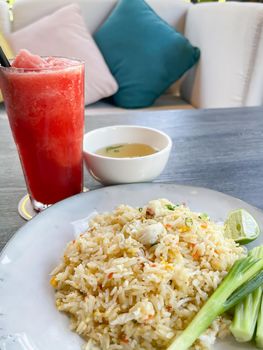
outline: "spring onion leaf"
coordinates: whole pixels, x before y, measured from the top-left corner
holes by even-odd
[[[253,292],[246,296],[246,298],[236,305],[234,312],[234,316],[233,321],[230,327],[231,332],[235,338],[239,342],[245,342],[250,341],[253,337],[255,330],[259,311],[261,303],[262,293],[262,286],[260,286]],[[249,255],[258,258],[263,258],[263,246],[257,247],[250,251]]]
[[[254,258],[253,256],[247,256],[247,257],[237,260],[219,286],[210,297],[196,315],[185,330],[171,343],[167,350],[187,350],[201,334],[206,330],[216,317],[227,311],[230,307],[238,303],[242,298],[255,289],[262,283],[261,279],[256,279],[257,275],[263,271],[263,259]],[[232,293],[235,297],[231,297]],[[237,293],[233,294],[235,290]],[[255,283],[256,280],[259,283]]]
[[[244,284],[240,287],[233,293],[231,295],[227,300],[225,303],[225,312],[231,309],[235,306],[250,293],[254,292],[259,286],[263,285],[263,270],[257,274],[251,279],[250,278],[249,283]]]

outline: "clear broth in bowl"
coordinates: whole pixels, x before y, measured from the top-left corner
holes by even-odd
[[[123,144],[116,144],[101,148],[95,152],[96,154],[108,157],[119,158],[127,158],[140,157],[150,155],[155,153],[159,151],[158,150],[146,144],[136,143],[125,143]]]

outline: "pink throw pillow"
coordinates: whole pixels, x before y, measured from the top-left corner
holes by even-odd
[[[91,35],[87,30],[78,5],[72,4],[58,10],[52,14],[41,19],[13,33],[8,36],[9,43],[15,54],[21,49],[27,49],[31,52],[43,56],[62,56],[76,58],[85,61],[85,100],[86,104],[91,104],[103,98],[108,97],[116,93],[118,86],[116,81],[109,70],[104,59]]]

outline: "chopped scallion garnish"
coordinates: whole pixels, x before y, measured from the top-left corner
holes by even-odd
[[[178,205],[167,204],[166,203],[165,207],[170,210],[172,211],[176,210],[174,209],[180,205],[176,204]]]
[[[198,217],[199,219],[204,220],[209,220],[210,219],[207,213],[201,213]]]
[[[188,228],[189,227],[193,226],[193,219],[189,217],[185,218],[185,224]]]
[[[125,145],[118,145],[116,146],[112,146],[106,147],[106,152],[114,151],[114,152],[120,148],[124,146]]]

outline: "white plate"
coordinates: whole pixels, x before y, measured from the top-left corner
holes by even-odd
[[[69,330],[69,322],[67,317],[57,311],[54,305],[54,293],[49,284],[49,272],[57,265],[67,242],[73,239],[76,227],[75,222],[86,218],[94,211],[101,212],[111,210],[116,206],[122,203],[129,204],[133,206],[140,206],[152,199],[167,198],[176,203],[185,202],[193,211],[206,212],[215,220],[223,222],[229,211],[238,208],[246,208],[255,218],[263,228],[263,213],[259,210],[242,201],[224,194],[207,189],[167,184],[136,184],[107,187],[78,195],[57,204],[46,210],[21,228],[11,240],[3,251],[0,258],[0,350],[80,350],[83,341],[80,337]],[[249,349],[256,349],[248,344],[241,344],[230,339],[218,344],[213,348],[218,350]],[[255,245],[262,244],[262,236],[253,244]]]

